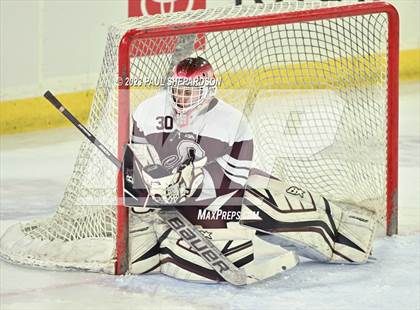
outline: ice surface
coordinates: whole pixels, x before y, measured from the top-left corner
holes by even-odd
[[[204,309],[420,309],[420,209],[420,83],[402,85],[400,97],[400,148],[399,171],[399,213],[400,235],[375,240],[374,255],[376,260],[360,266],[328,265],[305,261],[289,272],[267,281],[243,288],[237,288],[226,285],[210,285],[187,283],[160,275],[128,276],[116,276],[79,272],[60,272],[31,269],[0,262],[0,309]],[[22,220],[43,217],[53,212],[60,201],[66,184],[70,177],[79,146],[83,138],[74,128],[66,128],[34,133],[1,137],[0,170],[0,234],[12,224]]]

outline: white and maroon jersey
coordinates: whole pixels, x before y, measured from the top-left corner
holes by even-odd
[[[196,160],[207,155],[207,163],[203,170],[205,177],[201,188],[193,195],[194,203],[204,202],[200,205],[208,204],[217,197],[225,195],[239,198],[243,196],[243,189],[247,181],[252,162],[253,152],[253,143],[251,131],[244,115],[233,107],[218,99],[214,98],[209,104],[208,108],[197,116],[186,126],[179,127],[173,118],[173,111],[166,97],[168,92],[163,91],[141,103],[133,115],[133,130],[132,143],[148,143],[154,146],[164,166],[171,169],[180,165],[187,159],[191,149],[195,151]],[[222,199],[221,204],[226,204]]]

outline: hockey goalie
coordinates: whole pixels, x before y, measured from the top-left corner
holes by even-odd
[[[125,149],[123,166],[124,176],[125,206],[130,207],[130,272],[134,274],[153,273],[159,272],[179,279],[204,282],[219,282],[225,280],[185,240],[157,215],[168,207],[174,207],[232,263],[246,272],[248,284],[265,279],[290,269],[297,265],[299,256],[327,263],[365,263],[370,255],[377,222],[373,212],[334,204],[318,194],[283,182],[264,171],[253,169],[253,138],[245,116],[239,111],[216,97],[217,80],[210,62],[200,57],[191,57],[180,61],[174,68],[166,88],[140,104],[133,114],[133,130],[131,142]]]

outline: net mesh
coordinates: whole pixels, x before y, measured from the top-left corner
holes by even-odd
[[[385,224],[386,204],[387,58],[388,16],[382,13],[339,18],[332,17],[322,20],[203,33],[198,35],[168,36],[157,38],[133,38],[130,47],[130,81],[118,81],[118,48],[122,37],[127,30],[151,28],[169,24],[183,24],[187,22],[208,21],[245,16],[254,16],[321,8],[322,3],[283,2],[279,4],[189,12],[130,19],[110,28],[102,68],[90,114],[88,128],[113,154],[117,154],[118,122],[118,84],[127,82],[133,85],[130,90],[130,101],[132,110],[144,100],[156,94],[174,64],[185,56],[202,56],[212,64],[221,83],[216,96],[245,113],[253,131],[255,147],[255,166],[285,181],[321,194],[333,201],[374,210],[378,213],[381,223]],[[112,273],[115,258],[116,218],[116,191],[117,169],[88,141],[81,146],[72,177],[61,204],[52,218],[12,226],[2,238],[1,256],[11,261],[50,268],[78,268]]]

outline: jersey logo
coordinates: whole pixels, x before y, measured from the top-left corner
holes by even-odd
[[[172,169],[179,166],[188,159],[192,149],[197,159],[197,160],[202,158],[205,156],[205,152],[201,146],[194,140],[186,138],[189,137],[195,138],[192,133],[188,133],[184,134],[179,132],[181,139],[176,148],[176,154],[170,155],[163,159],[162,162],[163,166],[169,169]]]

